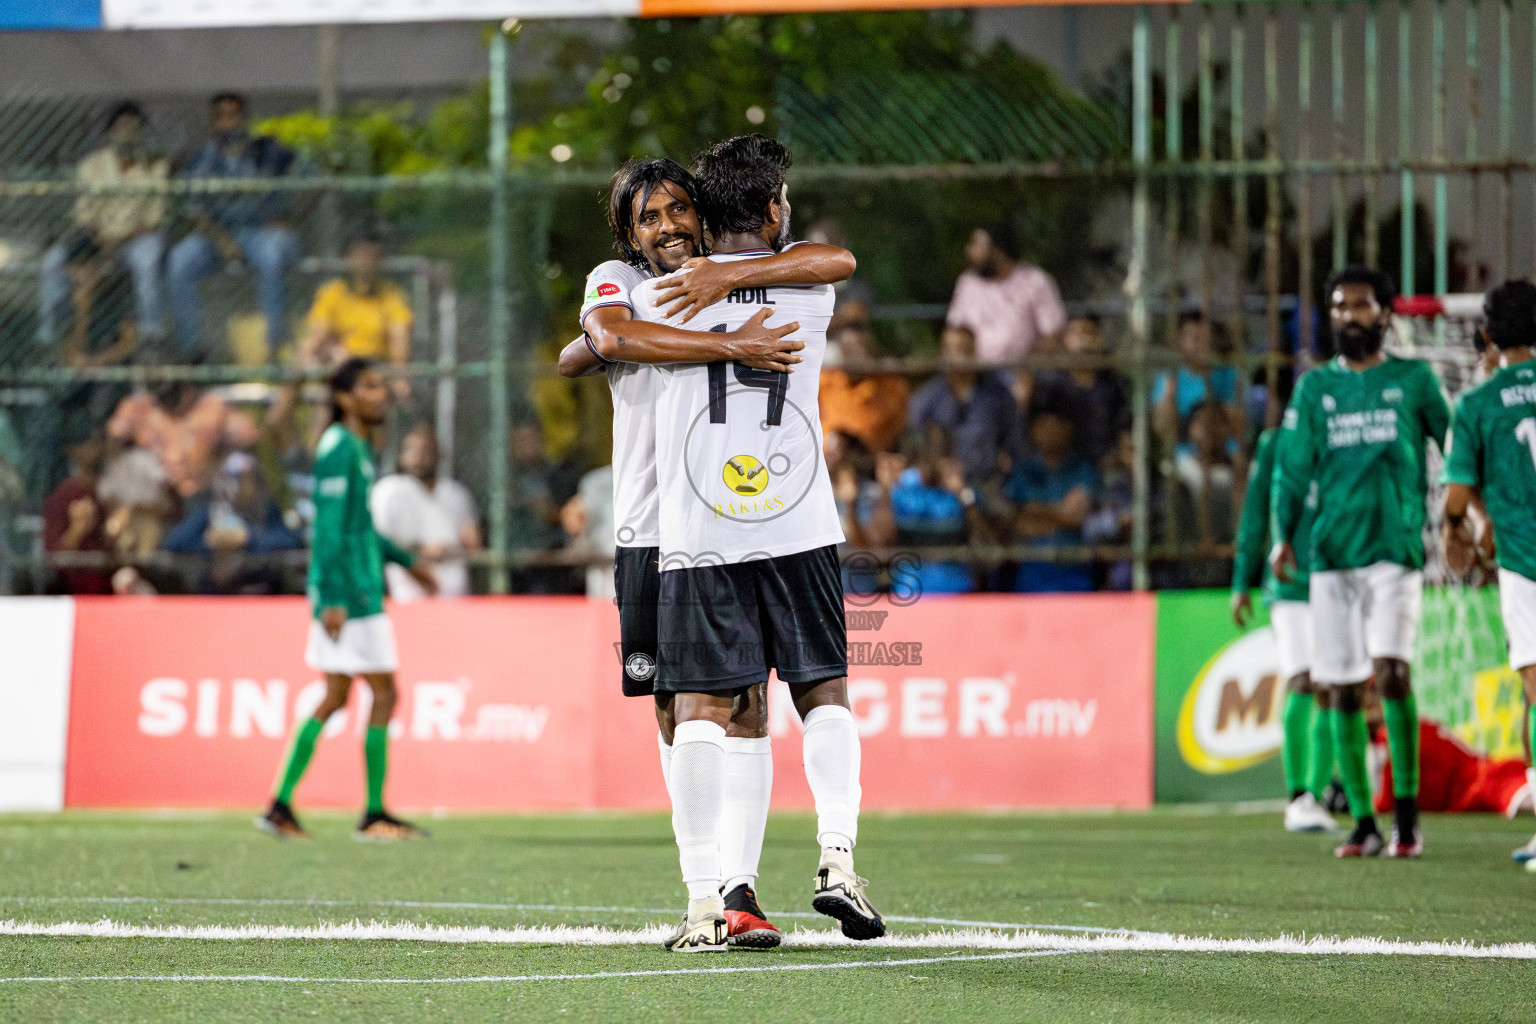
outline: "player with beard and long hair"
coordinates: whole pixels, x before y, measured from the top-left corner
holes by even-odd
[[[1418,788],[1418,713],[1409,673],[1421,611],[1427,487],[1426,442],[1432,438],[1443,450],[1451,412],[1437,376],[1426,362],[1388,355],[1382,348],[1391,319],[1395,288],[1387,274],[1351,265],[1332,275],[1325,292],[1338,357],[1302,377],[1282,421],[1272,495],[1274,549],[1269,562],[1281,582],[1292,580],[1298,562],[1293,546],[1310,489],[1316,486],[1316,508],[1311,531],[1309,600],[1313,624],[1312,681],[1331,690],[1330,706],[1336,751],[1355,829],[1335,851],[1337,857],[1375,856],[1385,846],[1388,857],[1419,857],[1423,848],[1416,803]],[[1394,773],[1395,819],[1390,842],[1385,844],[1373,816],[1366,764],[1368,738],[1362,698],[1372,677],[1381,693]]]

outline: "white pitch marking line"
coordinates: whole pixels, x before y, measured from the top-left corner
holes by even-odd
[[[676,916],[677,908],[651,908],[538,904],[515,904],[389,900],[339,900],[260,898],[189,898],[132,896],[116,897],[46,897],[0,896],[0,902],[183,905],[350,907],[357,906],[382,907],[401,909],[458,909],[496,911],[540,911],[566,913],[615,913]],[[1095,926],[995,922],[920,916],[883,915],[888,922],[939,925],[969,928],[1056,931],[1116,934],[1143,934],[1135,930]],[[825,915],[810,912],[770,911],[770,917],[819,920]]]
[[[0,984],[34,982],[90,982],[113,981],[140,982],[211,982],[222,983],[245,982],[377,984],[383,985],[497,983],[612,979],[705,974],[727,974],[835,970],[1002,960],[1068,955],[1070,951],[1021,951],[1002,953],[812,964],[796,964],[684,969],[668,969],[559,975],[478,976],[443,978],[364,978],[308,977],[266,975],[106,976],[0,977]]]
[[[1460,958],[1536,960],[1536,943],[1510,943],[1482,946],[1466,941],[1397,941],[1371,937],[1329,938],[1228,939],[1160,933],[1118,933],[1103,935],[1071,936],[1033,931],[1010,933],[977,929],[919,934],[894,934],[868,942],[855,942],[835,932],[799,929],[785,936],[787,947],[857,947],[1034,950],[1082,952],[1161,952],[1432,956]],[[112,921],[41,923],[10,920],[0,922],[0,935],[211,940],[330,940],[615,946],[659,943],[670,930],[660,925],[628,930],[571,926],[498,928],[482,926],[448,926],[354,921],[306,927],[254,925],[155,926],[126,924]]]

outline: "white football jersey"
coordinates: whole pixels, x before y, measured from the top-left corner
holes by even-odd
[[[657,370],[653,365],[617,362],[605,366],[614,405],[612,454],[615,538],[619,547],[650,547],[659,545],[655,404],[661,387]],[[602,263],[589,274],[580,319],[585,331],[588,313],[606,306],[622,306],[634,310],[630,295],[652,275],[617,260]]]
[[[835,296],[831,285],[742,288],[696,316],[685,328],[728,332],[736,330],[766,306],[775,310],[768,324],[800,323],[792,338],[803,341],[802,360],[789,375],[749,369],[736,363],[678,364],[660,367],[661,392],[656,407],[657,473],[660,484],[661,570],[777,557],[841,543],[844,539],[823,454],[819,407],[819,378]],[[635,289],[631,297],[637,318],[680,326],[655,307],[656,284],[649,282]],[[711,256],[720,262],[772,255],[764,251]]]

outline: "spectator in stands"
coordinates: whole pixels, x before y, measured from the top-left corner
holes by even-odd
[[[253,595],[282,593],[283,587],[282,567],[260,557],[303,548],[303,539],[285,524],[282,512],[263,486],[255,459],[246,452],[235,452],[226,457],[209,488],[189,501],[186,516],[165,535],[164,548],[172,553],[209,556],[195,586],[200,593]]]
[[[409,363],[413,314],[403,289],[382,276],[384,248],[379,236],[367,228],[351,235],[345,249],[348,273],[327,283],[319,289],[309,313],[307,331],[300,352],[301,365],[332,366],[349,357],[361,357],[398,366]],[[398,400],[408,397],[410,388],[408,377],[393,377],[391,385]]]
[[[591,471],[581,478],[577,494],[566,502],[561,509],[561,527],[566,536],[567,550],[577,557],[585,558],[603,556],[611,559],[616,551],[615,528],[613,517],[613,472],[610,464]],[[616,594],[613,565],[585,566],[585,594],[592,598],[613,599]]]
[[[45,500],[42,508],[44,548],[50,553],[105,553],[109,549],[103,527],[106,516],[96,495],[96,490],[104,454],[104,442],[100,436],[92,436],[73,445],[69,450],[71,473]],[[66,566],[54,572],[55,588],[65,594],[107,594],[112,592],[110,571]]]
[[[1232,435],[1230,414],[1219,403],[1207,401],[1191,410],[1188,429],[1189,455],[1181,462],[1177,479],[1173,486],[1179,541],[1206,556],[1186,559],[1180,565],[1182,585],[1193,587],[1222,587],[1230,582],[1231,564],[1229,558],[1219,557],[1213,549],[1233,536],[1238,511],[1235,506],[1234,480],[1246,478],[1246,472],[1237,475],[1234,465],[1235,440]]]
[[[969,544],[972,511],[976,503],[976,491],[967,481],[964,463],[953,455],[953,441],[944,427],[931,423],[923,432],[909,434],[901,453],[906,465],[877,503],[883,516],[888,505],[890,520],[896,530],[896,544],[906,547],[936,547],[959,546]],[[960,562],[923,559],[905,570],[924,595],[972,592],[976,588],[972,567]]]
[[[439,475],[440,452],[434,429],[424,425],[413,428],[402,440],[399,458],[400,471],[376,482],[369,501],[375,527],[382,535],[431,564],[441,597],[463,597],[471,591],[466,556],[482,548],[478,506],[467,488],[456,481]],[[391,597],[398,601],[414,601],[428,596],[408,573],[393,565],[384,567]]]
[[[1016,506],[1014,521],[1015,538],[1028,544],[1050,548],[1084,546],[1083,525],[1091,510],[1098,480],[1093,467],[1076,451],[1073,414],[1056,395],[1036,395],[1027,418],[1032,452],[1016,465],[1004,488],[1004,496]],[[1018,567],[1014,590],[1021,592],[1060,592],[1093,590],[1093,578],[1089,565],[1081,563],[1025,562]]]
[[[165,534],[166,522],[173,508],[165,467],[155,453],[128,440],[112,435],[109,430],[107,460],[97,488],[97,496],[106,514],[104,532],[111,549],[120,554],[131,557],[145,556],[159,549]]]
[[[967,268],[958,278],[946,319],[947,327],[968,327],[976,337],[976,358],[983,362],[1005,364],[1018,362],[1039,344],[1053,345],[1066,323],[1066,311],[1055,282],[1043,269],[1019,261],[1019,250],[1012,231],[1005,223],[976,228],[965,250]]]
[[[1152,423],[1165,447],[1174,453],[1174,467],[1179,479],[1192,489],[1202,487],[1204,478],[1195,463],[1195,453],[1189,430],[1194,410],[1205,403],[1212,403],[1229,422],[1225,429],[1232,439],[1232,454],[1237,455],[1236,437],[1241,435],[1242,415],[1238,407],[1237,374],[1233,365],[1213,365],[1213,324],[1202,312],[1191,312],[1180,315],[1177,343],[1182,363],[1175,370],[1161,372],[1154,381],[1151,399],[1153,404]]]
[[[513,427],[510,439],[511,468],[509,541],[512,548],[530,552],[548,552],[561,547],[560,513],[563,506],[578,491],[579,479],[569,484],[570,466],[550,461],[545,454],[543,428],[536,419]],[[514,574],[517,589],[525,592],[549,594],[570,592],[572,588],[571,574],[561,567],[535,567]]]
[[[1047,371],[1037,374],[1035,391],[1052,391],[1059,396],[1063,407],[1072,412],[1078,449],[1085,458],[1096,464],[1114,449],[1119,432],[1129,422],[1129,393],[1127,383],[1121,374],[1106,366],[1085,367]],[[1093,314],[1070,319],[1063,334],[1063,348],[1067,354],[1085,360],[1102,359],[1106,352],[1101,320]]]
[[[900,375],[849,370],[838,367],[823,368],[820,381],[820,413],[824,432],[840,432],[856,438],[871,452],[890,451],[906,424],[910,384]],[[858,364],[875,358],[875,339],[871,326],[869,305],[861,300],[845,300],[837,307],[829,332],[829,342],[837,344],[841,362]]]
[[[165,249],[163,226],[167,212],[169,165],[163,157],[151,153],[144,140],[145,114],[136,102],[126,101],[115,106],[107,118],[105,144],[82,159],[77,166],[75,178],[84,191],[73,204],[73,234],[46,250],[40,270],[40,341],[53,345],[68,313],[71,287],[67,256],[72,241],[84,237],[97,246],[106,259],[131,274],[138,330],[147,339],[157,338],[163,329],[162,268]]]
[[[924,434],[930,426],[940,426],[948,433],[969,483],[978,487],[998,473],[1000,456],[1007,452],[1013,458],[1020,434],[1019,411],[1009,387],[998,374],[964,367],[976,359],[976,335],[967,327],[948,327],[941,338],[942,359],[953,366],[915,391],[908,406],[908,429]]]
[[[187,206],[194,228],[170,252],[168,277],[178,350],[183,357],[202,356],[199,284],[221,264],[245,264],[256,274],[259,303],[265,318],[269,350],[277,351],[284,333],[286,310],[285,273],[300,255],[297,234],[285,222],[291,208],[287,195],[281,191],[216,193],[197,197]],[[229,178],[284,178],[297,170],[297,155],[272,137],[250,135],[245,97],[225,92],[211,100],[210,138],[189,163],[184,175],[193,180]]]
[[[1130,545],[1134,515],[1134,470],[1136,455],[1132,431],[1127,427],[1118,431],[1115,448],[1098,463],[1100,481],[1094,510],[1084,521],[1082,529],[1085,543],[1092,545]],[[1117,560],[1108,565],[1104,583],[1105,589],[1121,591],[1132,589],[1132,563],[1128,560]]]

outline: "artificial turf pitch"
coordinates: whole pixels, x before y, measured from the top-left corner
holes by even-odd
[[[1007,954],[958,937],[950,948],[834,947],[676,957],[650,943],[607,946],[385,939],[93,937],[2,934],[23,924],[102,921],[161,929],[177,925],[317,927],[354,921],[450,926],[572,925],[630,930],[673,920],[683,901],[669,822],[664,816],[458,817],[433,821],[430,841],[388,846],[354,843],[348,817],[311,815],[312,841],[284,844],[257,833],[243,815],[68,814],[0,817],[0,1014],[6,1024],[54,1021],[682,1021],[1198,1021],[1479,1022],[1536,1020],[1536,960],[1388,954],[1040,950]],[[1276,814],[1195,814],[1161,810],[1142,814],[864,817],[857,860],[876,905],[891,916],[1043,926],[1064,940],[1119,929],[1233,939],[1314,935],[1487,944],[1536,941],[1536,877],[1510,865],[1508,851],[1529,837],[1531,824],[1481,816],[1429,817],[1427,855],[1419,862],[1335,862],[1327,837],[1286,835]],[[758,890],[764,906],[785,930],[832,926],[808,911],[816,854],[809,817],[784,815],[771,820]],[[909,937],[963,926],[893,921],[893,933]],[[206,976],[286,980],[186,980]]]

